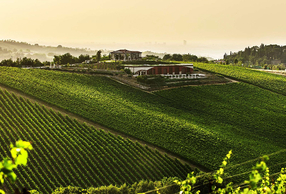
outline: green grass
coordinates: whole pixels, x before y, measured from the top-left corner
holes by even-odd
[[[238,163],[285,148],[285,128],[286,122],[285,112],[286,97],[248,84],[231,84],[215,86],[205,86],[181,88],[149,94],[116,82],[105,77],[101,77],[39,70],[25,70],[13,68],[1,68],[0,83],[13,87],[51,103],[103,125],[149,142],[166,149],[208,169],[216,169],[229,150],[233,149],[234,155],[232,159],[233,163]],[[284,157],[278,157],[276,161],[281,161]]]
[[[184,178],[191,170],[189,166],[183,165],[177,160],[170,159],[170,158],[141,145],[113,135],[79,123],[78,122],[53,111],[32,103],[7,92],[0,90],[0,158],[9,157],[9,144],[15,142],[19,139],[31,141],[34,148],[29,154],[28,167],[21,167],[16,173],[18,178],[16,184],[17,188],[37,189],[40,193],[49,194],[58,187],[71,185],[86,188],[114,184],[112,185],[132,184],[141,180],[160,180],[164,177],[177,177]],[[8,192],[13,192],[16,187],[9,183],[3,188]]]
[[[255,70],[247,68],[235,66],[225,65],[215,64],[195,63],[194,66],[204,70],[207,70],[212,72],[217,73],[236,79],[252,84],[271,91],[281,94],[286,95],[286,89],[285,85],[286,81],[286,77],[284,76],[269,73]]]

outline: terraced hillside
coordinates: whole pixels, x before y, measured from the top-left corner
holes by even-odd
[[[0,159],[9,156],[9,146],[11,142],[15,142],[19,139],[31,141],[34,148],[30,153],[27,167],[21,167],[16,173],[18,177],[17,182],[18,188],[25,187],[29,189],[35,189],[45,194],[50,193],[57,187],[72,185],[87,188],[92,186],[97,187],[97,186],[114,184],[119,185],[126,183],[131,184],[142,179],[155,180],[160,180],[164,177],[178,177],[185,178],[187,173],[191,171],[190,167],[182,164],[177,160],[173,160],[137,143],[134,143],[128,140],[79,123],[76,121],[57,113],[18,97],[6,91],[0,90]],[[13,185],[9,184],[5,184],[3,188],[7,191],[14,192]]]
[[[107,127],[123,132],[159,146],[188,159],[209,169],[216,169],[220,164],[222,158],[232,149],[234,154],[232,163],[239,163],[262,155],[271,153],[284,148],[286,118],[285,113],[286,97],[252,85],[235,83],[227,85],[198,87],[191,87],[184,89],[172,90],[150,94],[118,83],[106,77],[102,77],[40,70],[29,70],[1,67],[0,83],[15,88],[72,112],[80,115],[92,121],[97,122]],[[284,157],[277,157],[276,162]],[[249,70],[249,77],[253,71]],[[277,82],[282,78],[278,77]]]

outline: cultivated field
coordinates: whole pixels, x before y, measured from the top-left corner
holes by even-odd
[[[4,84],[18,89],[98,123],[115,130],[120,131],[166,149],[210,170],[218,167],[222,159],[231,148],[234,152],[233,163],[238,163],[285,148],[283,141],[285,137],[285,108],[286,100],[285,96],[271,92],[249,84],[241,84],[235,83],[217,86],[203,86],[172,90],[150,94],[118,83],[108,78],[103,77],[37,70],[26,70],[11,68],[1,68],[1,75],[0,82]],[[256,72],[242,68],[237,74],[243,74],[248,80]],[[263,81],[268,78],[269,74],[257,71],[261,77],[257,78]],[[274,75],[271,79],[277,82],[284,79]],[[218,66],[223,70],[229,72],[223,66]]]
[[[164,177],[176,177],[185,178],[187,173],[191,171],[190,167],[182,164],[177,160],[173,160],[137,143],[131,141],[94,128],[80,123],[67,117],[18,97],[13,94],[0,90],[0,141],[1,145],[0,154],[0,158],[10,156],[9,149],[10,143],[15,142],[19,139],[31,141],[34,148],[29,154],[28,167],[21,167],[16,173],[18,177],[17,182],[18,188],[22,188],[35,189],[42,193],[51,193],[56,187],[72,185],[84,188],[114,184],[112,185],[132,184],[143,179],[146,180],[160,180]],[[4,189],[9,192],[13,192],[15,187],[7,182],[4,186]]]
[[[204,70],[207,70],[212,72],[215,73],[221,74],[241,81],[246,82],[271,91],[281,94],[286,95],[286,89],[285,85],[286,81],[286,77],[280,75],[272,74],[265,72],[255,70],[236,66],[223,65],[217,64],[211,64],[197,63],[195,66]]]

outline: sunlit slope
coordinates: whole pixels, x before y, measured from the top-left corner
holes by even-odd
[[[76,121],[50,110],[46,109],[7,92],[0,91],[0,159],[9,156],[9,145],[20,139],[32,142],[34,149],[30,151],[28,165],[27,167],[21,167],[16,173],[18,177],[17,182],[18,188],[25,187],[29,189],[35,189],[45,194],[50,193],[57,187],[71,185],[83,187],[83,188],[114,184],[121,185],[125,183],[131,184],[142,179],[149,180],[160,180],[164,177],[178,177],[185,178],[187,174],[191,169],[187,166],[183,165],[177,160],[173,160],[138,144],[88,126],[82,125]],[[3,188],[12,192],[14,191],[13,187],[9,184]]]
[[[113,129],[123,132],[159,146],[178,154],[194,162],[210,169],[218,168],[222,159],[231,148],[235,154],[233,158],[234,164],[278,150],[284,147],[281,140],[284,136],[285,117],[284,112],[286,101],[284,96],[274,94],[270,92],[253,86],[238,84],[224,85],[219,88],[215,86],[203,87],[192,87],[187,90],[173,90],[160,92],[153,94],[146,93],[118,83],[105,77],[99,77],[41,70],[27,70],[8,68],[1,68],[0,82],[23,91],[37,97]],[[262,98],[249,99],[251,96],[258,96]],[[265,96],[268,96],[269,100],[265,100]],[[275,107],[272,112],[271,106]],[[275,137],[280,138],[277,142]],[[218,89],[225,90],[224,93]]]
[[[236,66],[224,65],[216,64],[196,63],[195,66],[196,67],[216,73],[218,73],[227,76],[258,86],[262,88],[267,89],[280,94],[286,95],[286,78],[285,76],[273,74],[242,67]]]
[[[156,94],[170,100],[175,106],[188,110],[194,114],[199,115],[203,119],[205,124],[217,134],[219,138],[228,139],[234,149],[241,157],[245,155],[242,150],[235,150],[241,145],[247,147],[251,152],[270,153],[286,147],[285,143],[286,133],[286,97],[245,83],[233,83],[235,84],[191,87],[181,88],[156,92]]]

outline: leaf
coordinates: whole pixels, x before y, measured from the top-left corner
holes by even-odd
[[[4,173],[2,172],[0,172],[0,181],[2,185],[4,182]]]
[[[232,151],[231,149],[228,154],[225,156],[229,159],[231,157]]]
[[[5,194],[5,193],[1,188],[0,190],[0,194]]]
[[[24,148],[27,149],[32,150],[33,148],[30,142],[26,141],[23,141]]]
[[[17,152],[18,154],[17,149],[18,148],[12,148],[11,151],[12,158],[15,159],[17,156]]]
[[[24,146],[23,141],[22,140],[18,140],[16,143],[16,147],[19,148],[23,148]]]
[[[215,185],[212,185],[211,189],[214,191],[216,187]]]
[[[10,159],[9,161],[6,157],[3,161],[3,172],[4,170],[11,171],[16,167]]]
[[[220,177],[218,177],[217,182],[217,183],[221,184],[223,181],[224,180]]]
[[[10,179],[11,181],[15,182],[17,177],[17,175],[13,172],[12,172],[7,175]]]
[[[225,162],[224,160],[222,163],[223,166],[226,166],[227,164],[226,160]]]
[[[16,159],[15,164],[18,165],[22,165],[26,166],[27,162],[27,157],[21,154],[22,155],[19,155]]]

